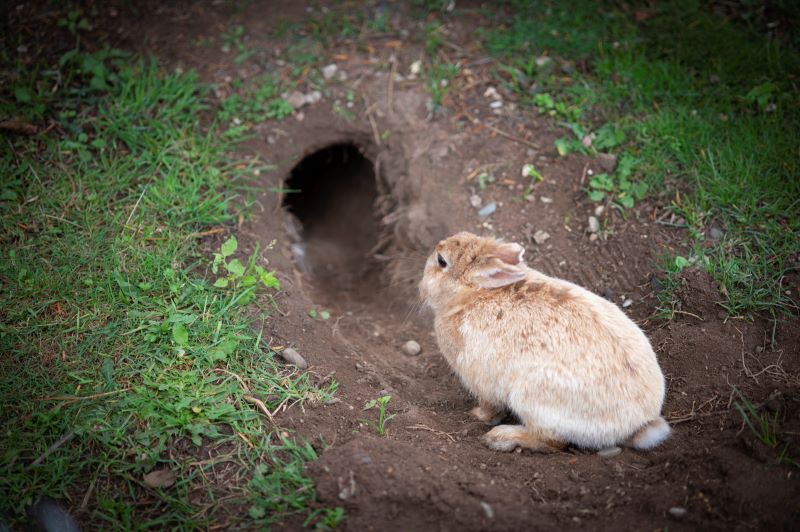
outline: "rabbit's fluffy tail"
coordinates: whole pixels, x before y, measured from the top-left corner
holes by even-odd
[[[650,421],[643,427],[631,436],[625,444],[630,447],[641,450],[648,450],[654,448],[659,445],[668,438],[671,432],[670,426],[661,416]]]

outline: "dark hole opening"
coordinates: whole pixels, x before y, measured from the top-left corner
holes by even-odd
[[[293,254],[299,268],[312,276],[314,287],[331,302],[339,300],[343,294],[362,299],[375,294],[378,280],[373,261],[369,255],[379,238],[374,208],[378,194],[373,165],[356,146],[350,143],[333,145],[315,152],[300,161],[286,180],[286,187],[293,191],[286,194],[284,204],[298,230],[299,241],[293,244]]]

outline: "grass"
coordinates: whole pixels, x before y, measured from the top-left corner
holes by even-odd
[[[587,186],[587,196],[594,201],[610,200],[623,213],[647,196],[667,204],[690,235],[684,245],[690,262],[706,269],[722,288],[721,306],[733,316],[762,314],[774,320],[797,313],[796,294],[786,293],[783,280],[800,250],[800,152],[800,104],[796,97],[800,55],[789,41],[764,35],[765,20],[759,19],[759,3],[742,5],[737,19],[716,15],[703,1],[675,0],[637,9],[613,2],[508,1],[502,9],[485,11],[488,25],[478,29],[486,49],[498,59],[497,79],[517,94],[520,101],[565,123],[565,135],[555,143],[559,152],[614,153],[625,166]],[[667,316],[672,298],[667,281],[662,298]],[[711,227],[719,229],[722,238],[708,238]],[[670,274],[676,274],[675,257],[670,257]]]
[[[760,411],[741,391],[733,386],[733,391],[740,399],[733,404],[741,417],[744,424],[758,441],[770,449],[776,450],[780,447],[780,452],[777,458],[777,462],[800,467],[800,463],[793,459],[790,453],[792,451],[790,442],[783,443],[781,437],[779,411],[772,413]]]
[[[3,427],[0,437],[0,511],[21,526],[27,506],[40,494],[54,497],[90,526],[109,529],[207,528],[213,525],[259,527],[299,514],[309,524],[334,525],[344,517],[341,509],[319,508],[302,464],[317,457],[313,447],[276,426],[268,413],[284,405],[325,401],[335,392],[336,384],[315,385],[310,376],[279,365],[264,338],[277,281],[264,260],[269,248],[243,256],[231,238],[216,252],[208,237],[225,233],[246,206],[237,193],[261,166],[230,157],[233,146],[217,124],[201,124],[198,116],[214,114],[195,75],[163,72],[157,65],[111,49],[88,54],[76,48],[58,60],[17,63],[4,54],[0,113],[49,130],[34,136],[5,136],[0,154],[0,235],[3,257],[0,261],[0,372],[0,417]]]

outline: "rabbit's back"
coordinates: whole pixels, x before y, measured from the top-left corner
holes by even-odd
[[[664,395],[664,381],[654,353],[645,335],[618,307],[581,287],[532,271],[524,281],[475,299],[458,315],[458,332],[463,345],[451,362],[466,386],[478,396],[510,407],[525,423],[545,429],[566,441],[589,447],[600,447],[616,443],[659,415]]]

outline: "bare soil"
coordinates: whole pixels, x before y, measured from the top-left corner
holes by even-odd
[[[659,197],[638,204],[623,217],[610,207],[600,217],[604,229],[592,241],[586,223],[595,210],[583,188],[590,173],[603,171],[597,160],[577,155],[559,158],[552,145],[559,126],[529,109],[514,108],[507,102],[495,115],[483,93],[493,83],[487,72],[492,62],[480,55],[471,35],[475,20],[467,16],[447,25],[450,60],[462,62],[462,72],[444,102],[445,111],[430,119],[425,80],[391,79],[392,59],[404,77],[412,61],[422,57],[421,44],[399,34],[379,35],[318,50],[348,76],[346,81],[328,81],[321,100],[282,122],[258,124],[243,150],[278,167],[255,181],[258,192],[255,216],[238,227],[239,239],[250,247],[278,239],[269,257],[285,287],[277,298],[281,309],[262,330],[273,346],[295,346],[319,379],[333,375],[339,383],[337,404],[288,408],[279,421],[315,443],[321,458],[308,467],[316,483],[320,504],[346,507],[345,530],[485,530],[590,529],[791,529],[800,519],[800,470],[776,463],[779,451],[757,442],[734,407],[734,385],[764,411],[778,412],[783,441],[797,438],[800,428],[799,372],[800,332],[797,321],[780,321],[774,332],[771,322],[728,318],[716,303],[723,296],[703,272],[689,269],[680,282],[681,311],[670,321],[656,319],[659,260],[685,244],[685,232],[656,223],[665,212]],[[647,331],[669,383],[664,413],[675,433],[662,447],[647,453],[628,450],[608,458],[574,449],[547,456],[522,451],[504,454],[486,449],[478,440],[487,429],[466,414],[473,404],[437,350],[429,315],[416,307],[416,287],[425,257],[438,239],[463,229],[523,243],[530,266],[587,287],[619,304],[631,298],[627,312]],[[207,3],[159,4],[132,13],[121,8],[115,22],[123,46],[155,53],[170,66],[196,70],[224,96],[233,80],[246,80],[269,71],[290,75],[280,62],[289,43],[273,36],[278,25],[305,20],[305,6],[292,2],[254,2],[239,10]],[[231,24],[243,24],[264,60],[237,65],[220,48],[220,33]],[[364,419],[375,420],[375,410],[363,411],[365,401],[389,393],[389,410],[396,414],[383,438]],[[533,163],[547,179],[535,186],[529,201],[522,196],[530,181],[519,173],[525,163]],[[489,218],[480,218],[468,200],[474,192],[498,208]],[[393,4],[393,22],[414,32],[421,23]],[[408,357],[400,348],[410,338],[420,343],[422,354]],[[476,176],[484,168],[497,179],[480,191]],[[348,88],[356,94],[349,118],[337,110],[346,106]],[[309,317],[311,308],[330,310],[330,320]],[[542,245],[532,242],[537,229],[551,235]],[[299,196],[274,190],[297,187],[304,190]],[[284,528],[299,528],[300,521],[283,523]],[[305,259],[298,259],[298,244],[304,249]],[[298,90],[312,90],[304,80]]]

